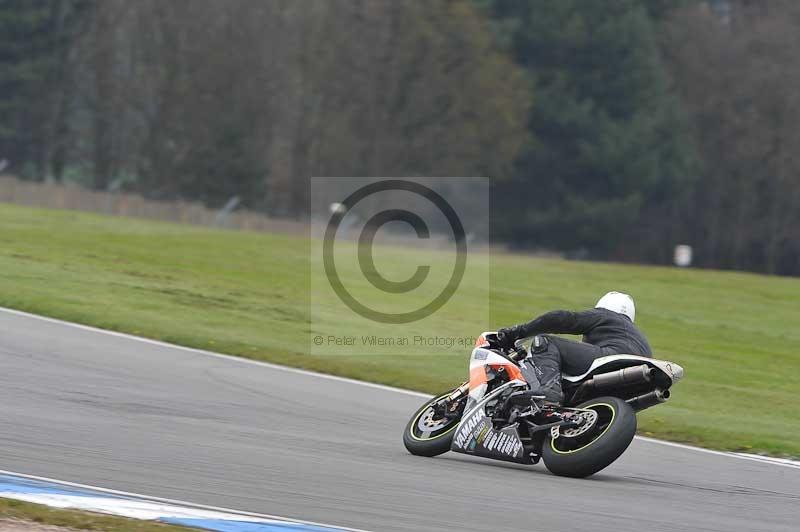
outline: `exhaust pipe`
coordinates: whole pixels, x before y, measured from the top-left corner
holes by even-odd
[[[651,382],[653,369],[645,363],[638,366],[628,367],[615,371],[596,375],[591,379],[582,383],[575,393],[572,400],[576,402],[589,395],[593,392],[600,392],[607,390],[629,385],[645,384]]]
[[[643,384],[651,381],[652,369],[646,364],[625,368],[612,372],[595,375],[592,379],[586,382],[586,388],[600,391],[627,385]]]
[[[649,393],[632,398],[627,401],[631,406],[637,412],[656,405],[666,402],[670,396],[669,390],[662,390],[658,388]]]

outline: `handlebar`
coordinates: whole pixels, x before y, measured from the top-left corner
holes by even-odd
[[[526,349],[520,345],[516,345],[508,351],[512,353],[510,358],[516,362],[518,362],[526,358],[528,354]]]
[[[505,358],[506,358],[515,363],[517,363],[526,358],[528,354],[526,349],[518,340],[513,347],[507,348],[501,347],[498,342],[496,333],[484,333],[483,336],[489,344],[489,348],[493,350]]]

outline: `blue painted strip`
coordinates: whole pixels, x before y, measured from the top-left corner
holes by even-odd
[[[43,494],[81,496],[90,497],[97,497],[100,492],[74,487],[68,487],[55,484],[26,478],[7,475],[0,475],[0,491],[5,492],[12,492],[24,494],[35,494],[39,493]],[[111,499],[123,499],[123,497],[106,493],[102,493],[103,497]]]
[[[231,520],[187,519],[189,518],[166,518],[159,520],[166,523],[205,529],[221,532],[334,532],[341,529],[296,523],[289,522],[281,523],[265,523]]]
[[[218,532],[343,532],[343,528],[290,521],[266,516],[256,517],[240,514],[233,510],[213,509],[205,509],[176,501],[150,500],[144,496],[122,493],[114,494],[87,486],[74,486],[38,478],[28,478],[6,473],[0,474],[0,492],[3,496],[63,507],[107,512],[114,514],[143,519],[154,519],[160,522],[210,530]]]

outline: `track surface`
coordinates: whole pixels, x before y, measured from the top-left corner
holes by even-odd
[[[612,531],[633,530],[796,531],[800,498],[800,470],[636,440],[621,460],[589,480],[552,477],[542,466],[526,467],[449,454],[431,460],[407,455],[400,438],[406,420],[423,400],[415,396],[113,336],[0,311],[0,468],[138,493],[379,531],[468,531],[573,530]]]

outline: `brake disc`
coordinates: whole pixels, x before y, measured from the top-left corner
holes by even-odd
[[[583,423],[577,427],[565,429],[560,431],[560,435],[566,437],[577,437],[587,432],[596,424],[598,417],[597,411],[591,410],[585,410],[576,414],[576,417],[582,418]],[[558,426],[553,428],[557,430]]]
[[[431,407],[426,414],[422,416],[422,417],[418,423],[419,428],[424,431],[429,431],[431,432],[442,428],[447,425],[448,420],[445,418],[434,419],[435,413]]]

